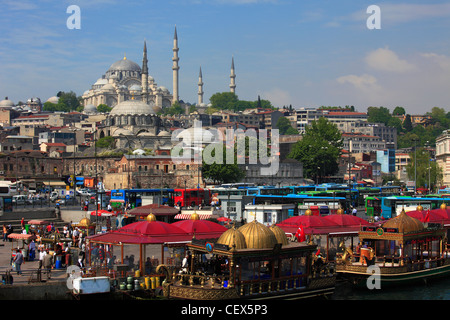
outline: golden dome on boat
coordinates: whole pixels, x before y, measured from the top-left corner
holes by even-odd
[[[341,208],[339,208],[336,212],[336,214],[344,214],[344,210]]]
[[[193,214],[192,213],[190,219],[193,220],[200,220],[200,218],[199,213],[198,215],[195,211]]]
[[[424,229],[424,227],[423,223],[419,220],[415,218],[408,216],[403,209],[401,213],[397,216],[388,220],[384,223],[382,225],[383,228],[396,228],[401,233],[405,233],[418,232]]]
[[[91,220],[88,218],[85,218],[81,219],[78,225],[80,227],[88,227],[92,225]]]
[[[277,240],[277,242],[283,245],[287,245],[289,242],[289,241],[284,230],[279,227],[275,225],[271,225],[270,229],[274,234]]]
[[[416,211],[423,211],[423,207],[419,204],[416,209],[418,210]]]
[[[309,209],[306,210],[304,215],[307,216],[312,216],[312,211]]]
[[[157,220],[155,215],[151,213],[149,214],[148,214],[146,219],[148,222],[152,222]]]
[[[446,203],[443,202],[440,207],[440,209],[445,210],[447,209],[447,207]]]
[[[252,249],[258,249],[273,248],[278,242],[276,237],[274,233],[267,227],[255,220],[242,226],[238,229],[244,236],[247,248]]]
[[[247,247],[244,235],[237,229],[233,226],[232,228],[224,232],[219,238],[216,243],[226,245],[230,247],[231,250],[235,244],[235,249],[244,249]]]

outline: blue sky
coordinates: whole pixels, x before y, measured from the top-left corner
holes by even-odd
[[[246,0],[151,0],[144,1],[96,0],[61,1],[51,0],[0,0],[0,100],[7,96],[16,103],[38,95],[44,101],[58,92],[73,90],[80,96],[116,61],[126,57],[141,65],[143,41],[147,41],[149,60],[149,72],[159,85],[172,89],[172,51],[174,27],[177,26],[180,51],[180,99],[194,104],[197,100],[198,67],[202,67],[206,103],[212,94],[229,90],[231,57],[235,58],[237,94],[241,100],[256,100],[258,95],[279,107],[291,104],[295,107],[309,107],[354,105],[358,111],[365,112],[369,106],[384,106],[392,109],[398,105],[405,107],[409,114],[423,113],[436,106],[450,111],[450,4],[443,1],[348,1]],[[70,15],[66,12],[68,5],[79,5],[81,12],[81,30],[69,30],[65,24]],[[369,5],[378,5],[381,10],[381,30],[369,30],[365,24],[370,15],[366,11]]]

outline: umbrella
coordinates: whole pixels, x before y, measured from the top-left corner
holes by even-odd
[[[33,225],[44,225],[49,224],[49,222],[44,220],[30,220],[29,219],[28,224]]]
[[[104,217],[108,216],[110,216],[114,215],[110,212],[106,210],[105,210],[101,209],[103,210],[92,211],[90,214],[94,216],[106,216]]]
[[[367,221],[359,217],[347,214],[334,214],[323,217],[325,219],[333,222],[336,223],[341,226],[354,226],[365,225],[369,225],[371,224]]]
[[[35,237],[34,235],[28,234],[21,234],[13,233],[9,235],[8,234],[8,238],[22,240],[28,240],[34,236]]]
[[[318,216],[306,215],[302,215],[300,216],[294,216],[287,219],[277,224],[277,226],[296,227],[298,227],[300,224],[307,228],[328,227],[335,227],[339,225],[336,222],[324,219],[324,217]]]

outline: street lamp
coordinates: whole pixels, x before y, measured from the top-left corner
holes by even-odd
[[[416,151],[417,147],[417,143],[418,139],[416,138],[411,139],[413,140],[415,144],[414,151],[414,185],[414,195],[417,195],[417,155]]]

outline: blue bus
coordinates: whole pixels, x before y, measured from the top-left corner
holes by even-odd
[[[174,198],[174,189],[112,189],[111,192],[111,198],[110,202],[113,209],[122,209],[129,203],[131,206],[133,208],[148,204],[155,203],[167,204],[173,207],[174,203],[173,196]]]
[[[366,215],[373,217],[375,216],[379,216],[385,219],[389,219],[400,214],[402,210],[409,211],[415,211],[420,204],[424,210],[429,210],[438,209],[443,202],[450,206],[450,198],[415,197],[401,196],[390,196],[386,197],[366,197],[365,204]]]
[[[300,215],[304,214],[306,210],[310,209],[314,211],[314,210],[318,210],[318,214],[322,215],[326,215],[335,213],[340,208],[348,211],[349,206],[346,197],[333,197],[300,195],[289,194],[287,195],[258,195],[254,196],[252,204],[296,204],[296,209],[293,213],[289,213],[289,215]]]

